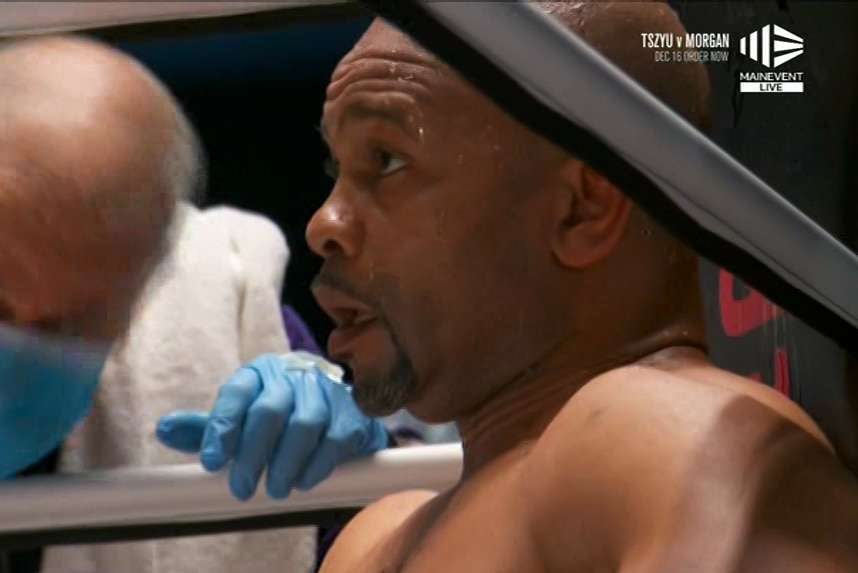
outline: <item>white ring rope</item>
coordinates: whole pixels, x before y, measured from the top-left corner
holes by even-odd
[[[16,533],[46,529],[148,524],[170,522],[202,522],[292,512],[361,507],[391,493],[412,489],[444,490],[454,485],[460,476],[462,455],[460,443],[384,450],[370,458],[341,466],[326,480],[309,492],[294,491],[286,501],[268,499],[262,484],[253,501],[242,503],[229,496],[226,474],[209,474],[196,464],[106,471],[81,474],[24,478],[0,483],[0,533]]]
[[[237,1],[131,2],[126,1],[92,2],[49,1],[45,2],[2,2],[0,20],[0,37],[9,36],[63,32],[108,26],[229,16],[288,8],[327,4],[341,4],[342,0],[269,0],[265,1]]]

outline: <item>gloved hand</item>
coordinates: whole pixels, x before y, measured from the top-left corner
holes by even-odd
[[[350,387],[342,382],[342,370],[321,358],[305,352],[293,352],[288,354],[263,356],[243,367],[222,387],[211,413],[176,412],[163,417],[158,423],[157,436],[164,445],[186,453],[199,453],[202,466],[209,471],[219,471],[231,462],[229,481],[233,496],[245,501],[254,495],[263,471],[267,467],[266,491],[274,499],[284,499],[295,486],[301,490],[310,489],[323,480],[341,463],[369,455],[388,446],[388,435],[383,424],[362,414],[353,401]]]

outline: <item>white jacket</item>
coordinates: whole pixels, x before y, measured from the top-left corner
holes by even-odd
[[[263,217],[223,206],[202,211],[186,205],[187,216],[171,252],[144,293],[127,336],[114,350],[107,362],[93,412],[65,443],[60,464],[63,472],[78,472],[106,468],[191,463],[196,459],[160,446],[153,432],[159,417],[178,409],[209,410],[219,387],[239,366],[264,353],[289,351],[279,303],[290,251],[278,226]],[[314,568],[316,542],[314,528],[253,532],[129,543],[49,548],[45,553],[43,572],[120,573],[307,573]]]

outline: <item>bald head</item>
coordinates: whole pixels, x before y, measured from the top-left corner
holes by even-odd
[[[153,197],[164,194],[181,197],[188,194],[200,172],[198,143],[186,119],[170,94],[143,66],[121,52],[87,39],[72,37],[48,37],[11,42],[0,48],[0,91],[4,104],[0,111],[0,120],[3,124],[0,166],[20,172],[31,171],[36,181],[29,193],[42,191],[38,179],[48,174],[38,166],[61,168],[68,182],[80,182],[72,188],[81,193],[97,194],[111,190],[114,173],[125,171],[128,179],[143,177],[138,183],[110,196],[133,195],[145,205],[151,204]]]
[[[550,15],[576,34],[691,123],[705,131],[709,129],[711,120],[709,79],[705,67],[699,63],[687,61],[679,62],[657,62],[652,51],[641,48],[640,34],[658,32],[684,35],[684,27],[674,11],[665,0],[588,0],[540,1],[529,2],[545,13]],[[419,57],[440,67],[447,67],[412,39],[384,20],[376,19],[345,60],[373,47],[384,46],[389,50],[408,50]]]
[[[200,150],[194,133],[168,91],[142,66],[118,51],[86,39],[70,37],[48,37],[11,42],[0,48],[0,179],[0,225],[4,248],[0,255],[0,318],[20,323],[68,322],[70,316],[79,322],[96,314],[114,314],[118,318],[165,246],[178,199],[191,194],[201,173]]]
[[[658,62],[651,50],[641,49],[641,33],[669,33],[674,35],[685,34],[685,29],[673,9],[664,0],[638,0],[628,1],[606,0],[589,0],[591,1],[536,2],[540,9],[556,18],[675,111],[704,131],[709,129],[711,123],[708,76],[704,66],[694,62]]]

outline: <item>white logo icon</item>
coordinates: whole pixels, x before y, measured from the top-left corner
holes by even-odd
[[[775,68],[801,55],[804,51],[803,39],[779,26],[775,25],[768,25],[740,39],[740,53],[768,68]]]

